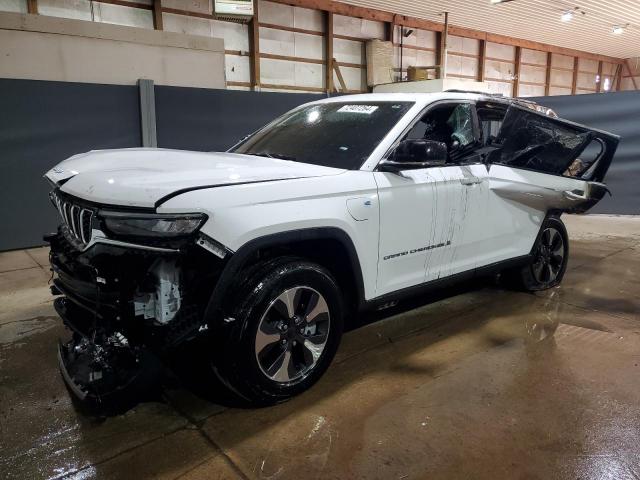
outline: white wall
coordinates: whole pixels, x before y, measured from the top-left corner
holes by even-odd
[[[151,30],[144,30],[108,24],[93,24],[83,21],[51,17],[8,13],[0,13],[0,77],[13,78],[117,84],[133,84],[140,78],[153,79],[157,84],[209,88],[225,88],[224,57],[224,45],[223,40],[189,36]]]
[[[324,91],[326,74],[325,14],[321,11],[287,5],[267,0],[257,0],[259,12],[260,64],[262,90]],[[228,88],[248,89],[250,85],[249,25],[215,20],[212,16],[212,0],[162,0],[162,7],[188,11],[210,17],[205,18],[169,13],[162,14],[164,31],[184,35],[224,39],[224,71]],[[365,42],[369,39],[385,39],[385,23],[333,14],[333,53],[349,91],[367,91]],[[153,18],[151,9],[129,7],[86,0],[37,0],[40,16],[67,18],[134,27],[145,31],[153,30]],[[417,29],[403,40],[402,63],[400,59],[400,43],[401,27],[396,27],[393,33],[393,74],[399,80],[401,62],[404,76],[408,66],[436,66],[437,32]],[[486,43],[485,78],[491,92],[512,95],[515,75],[515,47],[491,42]],[[477,80],[481,44],[479,40],[448,35],[447,77]],[[522,48],[519,78],[519,95],[524,96],[544,96],[547,71],[547,53]],[[598,62],[581,58],[579,62],[576,93],[590,93],[614,89],[615,65],[603,61],[601,79],[598,75]],[[549,95],[569,95],[572,89],[574,57],[552,54],[551,61]],[[25,13],[27,0],[0,0],[0,10]],[[631,78],[622,78],[622,89],[633,89]],[[137,4],[152,5],[153,0],[136,0]],[[339,87],[338,76],[333,72],[334,84]],[[640,77],[640,71],[635,67],[634,75]],[[435,79],[436,71],[432,70],[430,76]]]

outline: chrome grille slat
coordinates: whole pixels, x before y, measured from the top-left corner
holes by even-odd
[[[93,214],[93,211],[86,209],[82,209],[80,216],[80,220],[82,239],[84,243],[88,243],[91,238],[91,226]],[[87,224],[85,224],[84,216],[87,215],[88,219],[87,220]]]
[[[76,219],[76,213],[78,209],[78,207],[74,205],[71,205],[69,212],[70,212],[71,223],[71,227],[72,231],[76,237],[79,237],[78,233],[79,233],[77,224]]]
[[[70,201],[63,200],[53,191],[50,196],[54,205],[60,214],[64,224],[67,228],[68,233],[78,241],[84,245],[88,244],[91,240],[92,232],[91,226],[94,213],[93,209],[84,207],[77,205]]]

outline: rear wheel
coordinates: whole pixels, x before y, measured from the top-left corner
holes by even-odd
[[[558,285],[562,281],[567,265],[569,250],[568,236],[564,224],[559,218],[549,217],[543,224],[533,249],[533,259],[529,264],[515,271],[506,272],[506,278],[521,288],[528,291],[536,291],[548,289]]]
[[[214,371],[226,386],[238,396],[253,405],[266,405],[281,402],[305,390],[318,380],[327,368],[335,354],[341,337],[343,320],[342,298],[337,284],[329,272],[319,265],[295,258],[282,258],[253,268],[246,279],[238,283],[236,299],[229,309],[232,313],[227,317],[216,337]]]

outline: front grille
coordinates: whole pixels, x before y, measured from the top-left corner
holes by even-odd
[[[77,205],[72,202],[60,197],[55,191],[50,193],[50,197],[54,205],[57,209],[61,216],[64,224],[73,236],[85,246],[91,240],[92,230],[92,221],[94,214],[94,210]]]

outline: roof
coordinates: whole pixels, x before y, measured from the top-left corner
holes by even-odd
[[[311,103],[385,102],[394,102],[407,101],[414,102],[420,105],[426,106],[431,103],[442,100],[460,100],[483,101],[489,101],[506,104],[515,104],[535,110],[540,113],[552,116],[557,117],[554,111],[546,107],[540,105],[532,101],[519,98],[505,97],[498,95],[476,92],[467,92],[456,90],[454,91],[448,91],[432,93],[380,93],[358,94],[343,96],[337,96],[331,97]]]

